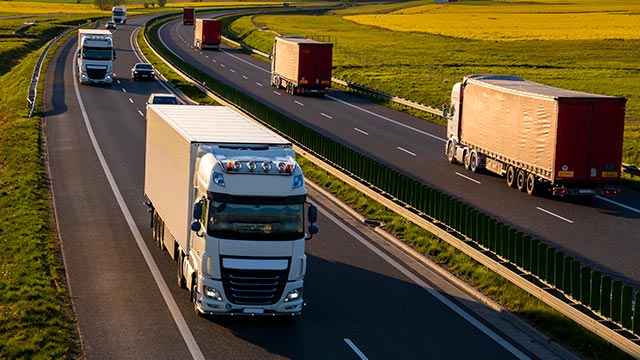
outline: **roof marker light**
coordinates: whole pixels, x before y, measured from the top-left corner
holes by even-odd
[[[261,166],[264,172],[268,172],[270,171],[272,167],[272,163],[268,161],[264,161]]]

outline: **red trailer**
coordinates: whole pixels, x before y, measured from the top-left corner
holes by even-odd
[[[453,86],[450,106],[446,115],[448,120],[446,153],[450,163],[460,162],[473,172],[483,168],[505,177],[508,185],[531,194],[542,188],[546,188],[554,195],[613,195],[619,191],[626,98],[592,94],[553,87],[525,80],[517,76],[494,75],[471,75]]]
[[[195,24],[194,35],[194,47],[201,49],[219,49],[221,41],[222,25],[221,21],[212,19],[197,19]]]
[[[331,85],[332,67],[332,50],[333,44],[320,42],[303,37],[293,36],[277,36],[273,48],[271,72],[271,85],[279,88],[283,86],[289,94],[315,94],[324,95],[329,89]]]
[[[183,24],[186,25],[193,25],[195,20],[195,9],[192,7],[184,7],[183,10]]]

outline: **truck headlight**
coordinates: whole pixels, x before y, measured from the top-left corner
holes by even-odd
[[[292,190],[300,187],[304,184],[303,176],[301,175],[296,175],[293,180]]]
[[[302,296],[302,288],[297,288],[299,289],[294,289],[290,291],[287,295],[284,300],[284,302],[288,302],[297,300],[301,298]]]
[[[203,286],[203,289],[204,295],[208,298],[221,302],[223,301],[219,290],[209,286]]]

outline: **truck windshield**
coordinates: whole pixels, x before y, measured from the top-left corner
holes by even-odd
[[[111,60],[113,53],[112,48],[105,48],[87,47],[83,47],[82,56],[83,59],[92,60]]]
[[[209,205],[209,217],[207,227],[207,235],[225,239],[254,240],[296,240],[304,237],[304,204],[289,204],[285,205],[267,204],[247,204],[225,203],[211,201]]]

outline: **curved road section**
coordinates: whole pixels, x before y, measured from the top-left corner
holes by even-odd
[[[413,257],[398,249],[390,239],[382,237],[316,191],[310,193],[311,200],[319,205],[321,233],[308,242],[309,263],[305,289],[306,307],[303,317],[293,320],[266,318],[207,318],[194,315],[187,292],[177,287],[176,263],[152,241],[149,215],[143,201],[145,122],[145,102],[150,93],[167,91],[160,82],[134,82],[129,77],[130,68],[140,59],[131,46],[135,31],[146,19],[138,18],[118,27],[114,34],[118,57],[114,65],[117,81],[110,86],[79,86],[75,69],[76,38],[72,37],[57,50],[48,69],[45,88],[46,142],[56,217],[72,299],[85,354],[88,359],[158,358],[165,359],[280,359],[284,358],[335,359],[401,358],[548,359],[571,358],[570,354],[548,345],[548,341],[500,309],[488,306],[481,300],[442,278]],[[356,99],[341,96],[351,107]],[[363,103],[358,108],[369,107],[378,114],[374,106]],[[295,99],[281,97],[282,105]]]

